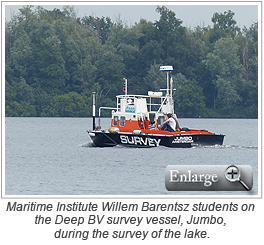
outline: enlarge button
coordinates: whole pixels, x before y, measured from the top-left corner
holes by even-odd
[[[251,165],[168,165],[165,171],[165,185],[168,191],[250,191],[253,186],[253,173]]]

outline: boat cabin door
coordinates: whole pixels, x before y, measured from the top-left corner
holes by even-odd
[[[149,113],[149,123],[151,124],[156,123],[156,114],[154,113]]]

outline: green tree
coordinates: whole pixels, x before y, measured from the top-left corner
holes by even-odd
[[[177,19],[175,13],[164,6],[160,7],[161,6],[157,6],[156,11],[160,14],[160,18],[159,21],[156,21],[155,24],[157,31],[157,39],[160,41],[164,51],[165,51],[165,58],[169,58],[170,56],[170,49],[171,43],[173,40],[175,36],[174,34],[180,29],[182,22],[180,19]]]
[[[158,91],[162,88],[163,89],[165,89],[167,85],[166,84],[166,73],[162,72],[160,72],[160,65],[151,65],[149,70],[146,76],[144,77],[144,81],[147,87],[147,90],[150,91]]]
[[[239,61],[238,51],[238,47],[235,43],[233,39],[229,38],[222,38],[215,43],[214,51],[212,53],[208,53],[205,62],[207,67],[213,75],[212,79],[216,87],[216,99],[215,103],[216,107],[224,110],[230,113],[232,109],[236,106],[238,106],[241,99],[239,92],[244,90],[246,86],[245,81],[243,77],[245,71],[243,67]]]
[[[162,51],[161,58],[163,64],[169,64],[174,66],[175,73],[180,72],[185,73],[189,64],[187,64],[193,60],[190,58],[190,49],[185,45],[188,41],[187,36],[187,29],[181,25],[182,23],[181,19],[176,18],[176,14],[172,11],[168,9],[164,6],[160,7],[159,6],[155,9],[160,15],[160,20],[155,22],[156,32],[155,30],[156,35],[156,39],[160,44]]]
[[[205,112],[205,106],[203,93],[202,89],[195,80],[190,80],[186,79],[186,77],[180,73],[175,76],[174,81],[174,87],[176,88],[175,99],[175,109],[178,116],[179,117],[203,117],[206,115]]]
[[[209,34],[209,38],[211,43],[213,43],[220,39],[221,38],[230,37],[234,38],[240,31],[240,27],[239,29],[236,25],[236,21],[232,18],[234,18],[235,13],[230,10],[229,10],[222,13],[215,13],[211,19],[214,24],[213,29],[210,30],[208,34]]]
[[[49,106],[45,108],[45,109],[42,114],[42,116],[46,116],[51,117],[55,116],[56,117],[77,117],[77,116],[81,117],[88,116],[89,111],[87,102],[84,97],[79,94],[75,92],[71,92],[63,95],[56,95],[53,97],[51,102]]]
[[[234,25],[236,25],[236,21],[233,18],[235,14],[235,13],[230,10],[226,11],[225,10],[224,14],[220,13],[215,13],[211,19],[215,26],[216,25],[217,25],[219,29],[223,30],[234,31],[238,28]]]
[[[97,34],[103,45],[107,40],[111,33],[111,30],[113,26],[113,24],[110,18],[108,17],[104,18],[106,17],[99,18],[99,17],[86,16],[81,19],[81,23],[84,25],[87,25],[92,27]]]
[[[197,27],[192,30],[182,26],[182,21],[176,17],[175,13],[164,6],[157,6],[156,10],[160,15],[160,19],[154,22],[141,19],[139,23],[129,26],[120,20],[113,22],[109,18],[86,16],[78,18],[73,6],[65,6],[62,10],[56,9],[48,10],[40,6],[23,6],[17,15],[5,23],[5,62],[6,116],[82,116],[87,115],[82,108],[87,109],[87,114],[91,113],[91,107],[85,108],[84,103],[91,104],[91,92],[97,91],[97,106],[114,106],[116,101],[115,95],[122,93],[123,81],[124,77],[128,79],[128,92],[136,94],[144,94],[149,90],[156,90],[166,87],[164,76],[159,70],[159,65],[170,65],[174,67],[173,76],[177,73],[175,83],[177,87],[177,110],[181,116],[195,117],[209,115],[222,116],[257,117],[258,93],[258,23],[253,23],[249,28],[245,27],[241,31],[236,25],[233,12],[215,13],[212,18],[213,27]]]
[[[19,102],[13,101],[12,102],[7,105],[6,104],[5,112],[5,116],[8,117],[23,117],[36,116],[36,113],[35,106],[30,104],[30,103],[23,101]]]
[[[29,77],[31,74],[32,56],[33,54],[32,45],[28,35],[26,32],[22,32],[21,35],[16,40],[13,44],[11,49],[10,50],[10,64],[13,69],[15,73],[16,77],[21,77],[21,76],[25,78]]]
[[[98,104],[107,97],[109,97],[114,101],[116,95],[122,91],[123,85],[124,71],[125,67],[121,56],[117,53],[115,47],[108,45],[104,45],[104,47],[102,48],[100,57],[96,63],[97,71],[96,69],[97,77],[97,98]]]
[[[34,51],[34,73],[33,71],[34,82],[38,86],[42,87],[46,91],[51,94],[60,94],[63,89],[65,85],[66,73],[64,64],[64,60],[62,56],[61,49],[61,43],[59,39],[55,36],[46,39],[42,38],[37,41],[36,49]]]
[[[256,43],[258,42],[258,22],[253,23],[248,29],[245,25],[243,28],[243,32],[248,39]]]

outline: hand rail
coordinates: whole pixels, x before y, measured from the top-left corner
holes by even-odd
[[[117,110],[117,108],[109,107],[100,107],[99,110],[99,116],[98,125],[99,123],[98,128],[100,129],[101,128],[100,125],[100,119],[101,113],[101,109],[106,109]]]

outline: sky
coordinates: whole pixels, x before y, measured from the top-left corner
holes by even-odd
[[[76,12],[78,17],[90,16],[91,15],[95,17],[110,17],[113,22],[119,18],[129,26],[133,26],[135,22],[139,22],[141,18],[154,22],[159,19],[160,15],[155,10],[157,5],[161,6],[163,5],[174,12],[177,18],[183,21],[182,25],[188,27],[193,28],[199,25],[200,27],[212,25],[211,19],[214,13],[223,13],[226,11],[230,10],[235,13],[234,18],[236,20],[238,27],[243,28],[243,26],[250,27],[253,23],[258,21],[258,7],[257,2],[182,2],[178,3],[173,1],[168,4],[163,4],[166,2],[106,2],[102,3],[96,2],[82,2],[78,4],[78,2],[71,2],[63,1],[63,5],[57,5],[62,3],[60,2],[27,2],[23,1],[19,2],[4,2],[5,8],[5,18],[8,22],[14,14],[17,14],[22,6],[30,4],[35,6],[39,5],[49,10],[56,8],[62,9],[64,5],[74,6]],[[23,5],[16,5],[20,3]]]

